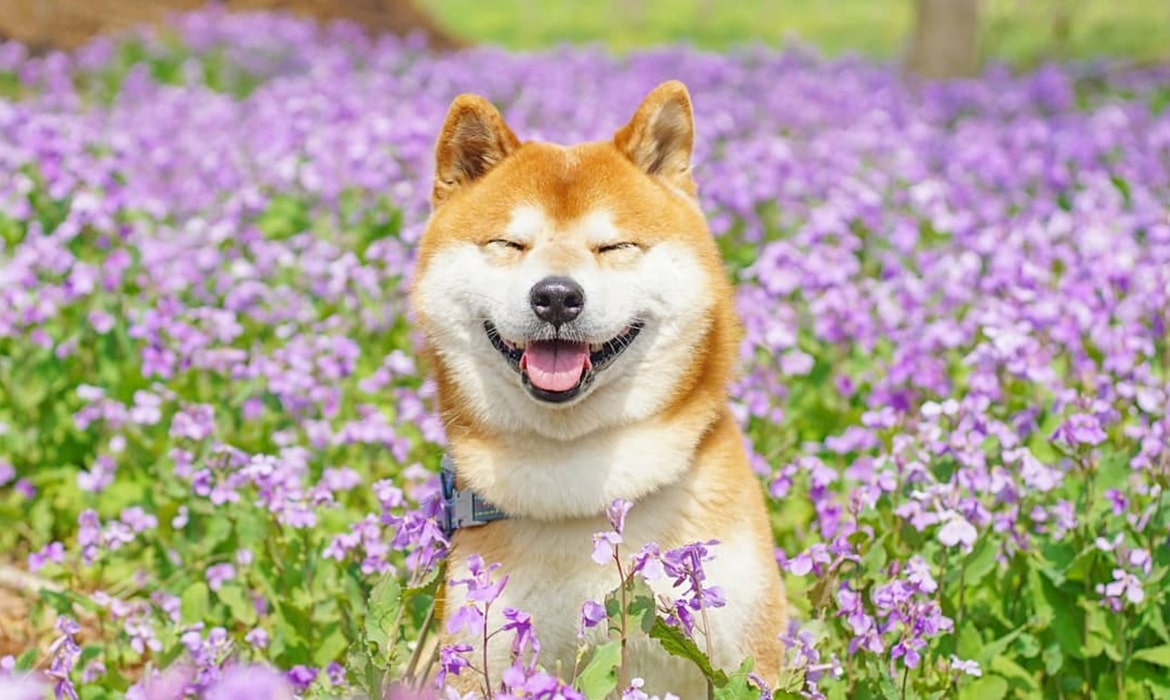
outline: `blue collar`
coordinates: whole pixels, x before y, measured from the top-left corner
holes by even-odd
[[[449,540],[454,531],[461,528],[480,526],[494,521],[508,518],[507,514],[470,490],[456,488],[454,462],[448,453],[442,456],[440,477],[442,493],[442,511],[440,524],[444,534]]]

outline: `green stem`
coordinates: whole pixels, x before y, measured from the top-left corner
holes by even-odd
[[[412,654],[404,673],[407,679],[414,680],[418,678],[417,671],[417,667],[421,657],[422,651],[426,644],[435,615],[437,606],[433,602],[421,626],[415,649]]]
[[[965,558],[960,568],[958,597],[955,615],[955,619],[953,628],[956,630],[962,629],[962,625],[964,614],[965,584],[965,573],[968,561]]]
[[[620,556],[620,547],[614,546],[614,558],[619,574],[619,587],[621,599],[620,620],[620,657],[618,673],[619,689],[624,691],[629,685],[627,662],[628,616],[627,583]]]

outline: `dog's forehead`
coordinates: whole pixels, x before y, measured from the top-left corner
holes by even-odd
[[[572,238],[594,243],[616,240],[622,234],[615,222],[613,212],[603,203],[599,202],[591,209],[585,211],[572,218],[557,217],[539,202],[522,202],[513,206],[510,212],[508,221],[504,229],[505,233],[520,240],[537,241],[544,239],[555,239]]]
[[[542,236],[579,237],[594,241],[605,241],[620,237],[623,229],[646,229],[644,219],[647,208],[660,212],[677,205],[672,196],[664,192],[638,171],[610,143],[598,142],[567,146],[530,141],[500,166],[500,179],[508,185],[497,192],[505,195],[504,211],[507,233],[526,239]]]

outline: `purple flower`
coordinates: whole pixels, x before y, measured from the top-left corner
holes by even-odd
[[[110,486],[113,482],[116,471],[116,464],[111,457],[103,455],[96,458],[93,466],[87,471],[77,471],[77,486],[83,491],[94,493],[100,493]]]
[[[616,532],[612,531],[605,532],[593,533],[593,540],[594,546],[591,557],[594,562],[600,565],[604,565],[612,563],[616,554],[618,545],[622,544],[622,536]]]
[[[1096,446],[1104,442],[1108,437],[1096,416],[1083,413],[1077,413],[1070,416],[1059,426],[1053,437],[1073,446],[1083,445]]]
[[[313,668],[302,665],[296,665],[285,674],[285,676],[297,692],[303,692],[309,688],[318,675],[318,669]]]
[[[167,669],[164,673],[160,674],[157,670],[153,670],[151,674],[145,676],[127,691],[127,699],[132,700],[179,700],[185,696],[192,683],[196,674],[196,669],[188,665],[182,664],[176,664]]]
[[[123,510],[120,515],[120,520],[135,533],[141,533],[156,528],[159,524],[156,516],[146,513],[141,507],[135,506]]]
[[[326,668],[326,672],[331,684],[335,687],[345,686],[346,682],[346,671],[344,667],[337,662],[330,662]]]
[[[606,516],[614,532],[619,535],[623,532],[626,518],[627,515],[633,505],[633,502],[616,499],[606,508]]]
[[[455,608],[447,620],[446,629],[449,634],[456,634],[462,631],[469,635],[482,635],[485,623],[485,614],[481,608],[469,600],[468,602]]]
[[[1128,498],[1122,492],[1117,489],[1107,489],[1104,494],[1110,504],[1113,515],[1119,516],[1125,513],[1128,508]]]
[[[81,650],[73,637],[80,632],[80,626],[72,620],[63,616],[59,616],[55,628],[60,636],[53,641],[49,648],[51,659],[49,667],[46,674],[53,683],[54,694],[58,699],[65,698],[72,700],[78,700],[78,696],[70,677],[74,667],[81,656]]]
[[[607,618],[607,614],[604,606],[592,600],[587,600],[583,603],[580,615],[579,636],[583,638],[586,629],[594,627]]]
[[[446,645],[440,648],[439,669],[436,680],[441,683],[449,675],[460,675],[463,670],[471,666],[467,656],[474,649],[468,644],[460,643],[452,645]]]
[[[224,582],[232,580],[236,577],[236,571],[233,565],[226,563],[209,566],[206,572],[206,577],[209,588],[213,591],[219,591]]]
[[[1098,584],[1095,591],[1103,597],[1103,603],[1115,612],[1120,612],[1127,604],[1134,605],[1140,605],[1145,599],[1145,593],[1141,581],[1134,575],[1120,568],[1116,568],[1112,570],[1113,581],[1107,584]]]
[[[489,566],[485,566],[482,558],[478,555],[472,555],[468,560],[468,566],[471,577],[464,579],[453,579],[450,584],[466,586],[468,590],[467,599],[473,602],[482,604],[486,606],[495,601],[499,596],[507,582],[507,575],[494,582],[491,579],[490,573],[500,568],[500,564],[494,563]]]
[[[204,694],[205,700],[293,700],[294,692],[288,681],[278,673],[264,666],[243,666],[237,665],[228,669]]]
[[[514,665],[502,671],[501,682],[507,694],[500,697],[517,698],[533,698],[537,700],[584,700],[584,696],[559,679],[542,670],[530,669],[518,665]]]
[[[513,659],[518,659],[525,654],[531,654],[532,663],[533,667],[540,651],[540,645],[533,628],[530,615],[522,611],[512,608],[505,608],[503,612],[504,623],[500,628],[500,632],[512,632],[514,636],[512,648]]]
[[[967,675],[978,677],[982,675],[982,671],[978,663],[972,660],[963,660],[954,655],[951,655],[949,661],[951,668],[954,670]]]
[[[668,623],[680,625],[689,636],[693,633],[695,614],[706,608],[721,608],[726,602],[722,589],[717,586],[705,586],[705,573],[703,569],[703,562],[712,560],[714,556],[708,549],[719,543],[714,540],[705,542],[696,542],[665,552],[662,556],[662,563],[666,574],[675,580],[671,583],[675,589],[681,589],[681,596],[669,605]]]
[[[147,648],[157,652],[162,650],[162,644],[157,638],[152,627],[146,621],[127,621],[124,626],[124,630],[130,639],[130,645],[138,654],[145,654]]]
[[[268,633],[264,629],[256,627],[249,631],[245,636],[245,642],[254,648],[259,649],[263,649],[267,647],[270,641]]]
[[[64,545],[60,542],[54,541],[45,546],[42,550],[29,554],[28,561],[28,567],[30,572],[36,572],[43,568],[47,563],[52,562],[58,564],[63,564],[65,560],[65,554]]]
[[[964,551],[970,551],[978,535],[977,530],[961,515],[953,511],[943,514],[946,519],[944,525],[939,529],[938,538],[943,545],[950,547],[960,545]]]
[[[631,574],[640,575],[646,582],[654,582],[664,577],[666,573],[662,562],[658,544],[649,541],[634,557],[631,568]]]
[[[11,676],[0,672],[0,696],[6,700],[43,700],[46,696],[47,688],[42,682],[30,675],[22,676]]]

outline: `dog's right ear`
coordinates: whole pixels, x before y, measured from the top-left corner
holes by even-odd
[[[435,177],[432,195],[432,206],[437,207],[458,189],[481,177],[519,147],[520,142],[508,127],[499,111],[487,100],[477,95],[463,94],[454,99],[449,109],[436,146],[435,157]]]

